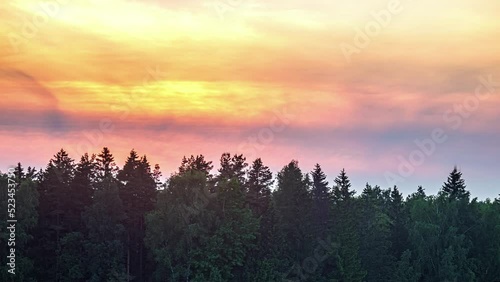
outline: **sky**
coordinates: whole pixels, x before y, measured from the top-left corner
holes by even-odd
[[[110,148],[118,164],[122,166],[131,148],[159,165],[166,177],[176,170],[183,155],[202,154],[217,164],[222,152],[244,154],[250,162],[259,156],[275,172],[295,158],[304,172],[311,171],[316,163],[321,164],[331,183],[341,169],[345,168],[358,192],[368,183],[386,188],[396,185],[406,196],[422,185],[428,193],[436,193],[455,165],[461,170],[472,195],[481,199],[497,197],[500,193],[497,177],[500,170],[500,41],[499,0],[445,0],[441,1],[381,0],[352,1],[162,0],[13,0],[0,5],[0,172],[17,162],[42,169],[61,147],[77,160],[86,152],[97,153],[105,146]]]

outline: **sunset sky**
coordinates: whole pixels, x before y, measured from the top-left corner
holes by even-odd
[[[166,177],[177,168],[183,155],[202,154],[216,163],[223,152],[242,153],[252,160],[258,156],[275,171],[296,158],[304,171],[311,171],[315,162],[322,165],[331,182],[343,167],[359,193],[367,182],[386,188],[395,184],[407,195],[421,185],[430,193],[436,193],[455,164],[461,169],[472,195],[480,198],[495,197],[500,193],[500,13],[500,0],[393,1],[381,0],[351,1],[163,0],[13,0],[0,3],[0,171],[18,162],[40,168],[62,147],[77,161],[84,152],[98,153],[104,145],[110,148],[120,166],[132,148],[160,165]],[[437,133],[443,142],[433,142],[433,151],[425,155],[415,141],[431,140]],[[403,162],[418,155],[424,158],[408,173],[400,173]]]

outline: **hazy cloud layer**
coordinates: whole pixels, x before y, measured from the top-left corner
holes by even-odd
[[[437,189],[453,165],[459,165],[483,196],[496,196],[494,186],[500,152],[494,140],[499,140],[500,98],[498,89],[476,104],[473,99],[481,77],[493,76],[493,81],[500,81],[500,23],[495,12],[500,8],[498,1],[400,1],[400,13],[391,15],[377,33],[362,40],[359,33],[375,22],[375,15],[388,8],[389,1],[373,0],[360,3],[341,1],[211,1],[154,1],[115,0],[103,1],[77,0],[55,6],[41,6],[39,1],[14,0],[0,8],[0,31],[7,36],[0,44],[0,140],[1,168],[19,160],[41,166],[63,145],[76,157],[85,150],[94,152],[107,145],[120,157],[133,147],[150,155],[169,172],[176,168],[183,154],[205,153],[215,162],[223,151],[239,152],[262,156],[277,170],[292,158],[300,159],[306,171],[316,162],[323,164],[332,177],[345,166],[362,187],[365,180],[387,187],[384,172],[398,170],[400,156],[407,158],[417,148],[414,141],[430,138],[433,130],[440,127],[448,137],[402,185],[405,192],[413,191],[418,183]],[[102,122],[113,129],[103,133]],[[345,53],[346,44],[356,52]]]

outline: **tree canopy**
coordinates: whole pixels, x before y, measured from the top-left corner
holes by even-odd
[[[19,164],[9,173],[0,173],[0,217],[6,218],[10,186],[15,192],[17,213],[16,276],[7,273],[8,248],[0,250],[0,281],[260,281],[410,281],[414,282],[441,281],[500,281],[500,199],[480,201],[471,197],[461,171],[455,166],[437,195],[427,195],[423,186],[405,198],[397,187],[384,188],[370,184],[354,188],[345,169],[340,170],[331,185],[321,165],[317,164],[307,173],[300,168],[298,161],[292,160],[274,175],[261,158],[248,161],[243,155],[223,153],[215,173],[213,164],[202,155],[183,157],[178,170],[163,180],[159,165],[151,165],[148,157],[131,150],[122,168],[117,165],[109,147],[96,154],[84,154],[75,161],[64,149],[59,150],[42,171]],[[8,246],[9,234],[2,233],[0,239],[2,246]],[[8,223],[2,219],[0,225],[4,231]]]

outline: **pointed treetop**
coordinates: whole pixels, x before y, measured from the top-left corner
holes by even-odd
[[[49,166],[51,165],[56,167],[63,166],[71,164],[72,165],[74,161],[74,160],[70,158],[68,154],[65,150],[61,148],[59,152],[58,151],[49,162]]]
[[[312,181],[312,195],[314,199],[327,199],[329,198],[330,190],[328,186],[328,181],[326,181],[327,176],[326,175],[319,164],[316,164],[312,172],[311,171]]]
[[[14,169],[14,174],[17,180],[17,183],[20,183],[20,180],[24,178],[25,174],[24,173],[24,169],[21,164],[20,161]]]
[[[402,194],[397,187],[398,186],[394,186],[394,187],[391,192],[391,201],[396,204],[401,204],[403,201],[403,196]]]
[[[255,189],[253,190],[260,191],[264,187],[270,187],[274,181],[272,179],[273,176],[270,168],[264,165],[260,157],[253,162],[251,167],[248,173],[248,185],[250,190]]]
[[[118,169],[115,163],[114,157],[110,151],[108,147],[104,147],[101,152],[102,153],[99,153],[96,159],[97,165],[97,169],[99,172],[101,178],[103,179],[114,175]]]
[[[345,169],[342,169],[339,175],[335,179],[334,193],[334,197],[338,200],[340,200],[344,201],[349,199],[353,197],[356,192],[355,190],[350,190],[351,186],[350,180],[349,179],[345,171]]]
[[[326,175],[319,164],[316,164],[313,171],[311,173],[313,180],[313,185],[323,186],[323,185],[327,186],[329,184],[328,181],[326,181],[327,176]]]
[[[220,159],[220,167],[218,171],[219,175],[217,176],[217,180],[229,180],[233,178],[236,178],[240,184],[244,184],[247,181],[245,180],[246,168],[248,167],[248,163],[246,163],[246,158],[241,154],[239,155],[235,154],[232,158],[230,153],[223,153]]]
[[[451,199],[462,199],[469,198],[470,194],[470,192],[466,190],[466,187],[464,179],[462,177],[462,173],[458,170],[456,166],[455,166],[453,170],[450,174],[448,178],[447,182],[445,182],[442,188],[442,193],[447,196]]]
[[[270,204],[271,198],[271,186],[273,183],[273,176],[271,171],[269,167],[265,166],[260,158],[258,158],[253,162],[251,167],[248,172],[248,179],[246,185],[246,200],[252,210],[256,215],[261,216],[268,208]]]

